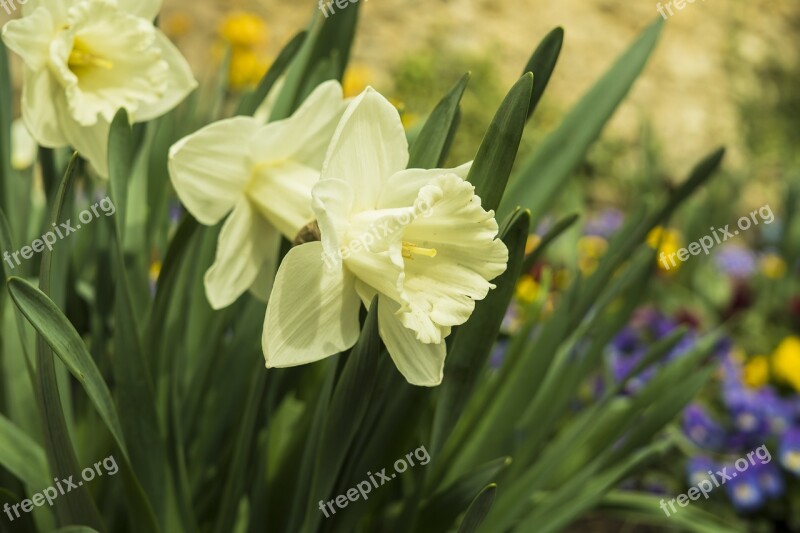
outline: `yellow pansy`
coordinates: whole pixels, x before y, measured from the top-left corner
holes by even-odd
[[[773,370],[775,375],[779,380],[789,384],[796,390],[800,392],[800,337],[792,336],[784,338],[773,354]]]
[[[264,44],[267,39],[267,28],[265,22],[255,14],[243,12],[236,12],[226,17],[223,21],[219,30],[220,36],[234,47],[255,47]]]
[[[252,50],[233,50],[230,60],[229,75],[228,77],[230,86],[235,89],[241,89],[255,86],[267,71],[269,65],[258,53]]]
[[[526,304],[530,304],[538,297],[541,287],[531,275],[522,275],[517,284],[515,292],[516,298],[520,301]]]
[[[762,355],[751,358],[743,368],[743,381],[748,387],[756,389],[761,387],[768,383],[769,379],[769,362],[767,357]]]
[[[673,273],[680,269],[680,261],[675,261],[674,266],[669,259],[671,254],[676,254],[682,246],[682,241],[680,233],[674,230],[658,226],[649,232],[646,243],[652,248],[657,248],[659,260],[657,261],[659,269],[665,272]]]

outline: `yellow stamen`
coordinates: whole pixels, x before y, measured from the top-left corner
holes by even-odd
[[[418,255],[427,257],[432,258],[436,257],[437,253],[436,249],[432,248],[427,248],[419,247],[415,244],[403,241],[402,246],[402,256],[407,259],[413,259],[413,255]]]
[[[76,39],[74,42],[73,48],[68,59],[68,67],[72,70],[89,67],[97,67],[109,70],[114,67],[113,62],[93,54],[83,43]]]

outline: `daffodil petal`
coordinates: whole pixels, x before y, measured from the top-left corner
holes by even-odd
[[[374,209],[377,203],[380,192],[389,177],[407,166],[408,160],[408,144],[398,112],[387,100],[373,89],[369,87],[350,103],[341,120],[330,144],[322,171],[322,178],[340,179],[349,183],[355,192],[354,211]]]
[[[377,209],[404,207],[411,205],[418,199],[419,191],[435,179],[446,174],[452,174],[460,177],[465,180],[472,166],[472,161],[451,169],[407,169],[396,173],[389,178],[378,200]]]
[[[258,121],[250,117],[236,117],[212,124],[179,141],[170,149],[169,168],[172,183],[181,201],[195,218],[203,224],[214,225],[226,215],[243,195],[244,190],[252,175],[253,167],[250,157],[250,147],[241,139],[255,134],[259,127]]]
[[[117,3],[120,8],[129,13],[151,21],[154,20],[161,10],[162,4],[162,0],[117,0]]]
[[[341,86],[338,81],[332,80],[320,85],[311,93],[297,110],[289,119],[273,123],[282,125],[285,129],[284,135],[296,144],[290,158],[313,168],[321,169],[329,143],[348,104],[344,99]]]
[[[222,309],[233,303],[253,285],[268,258],[275,255],[280,241],[280,236],[273,227],[262,218],[247,199],[242,199],[237,204],[223,226],[219,235],[215,262],[206,272],[204,280],[207,297],[213,309]]]
[[[49,9],[42,8],[33,12],[28,16],[7,22],[2,28],[2,39],[6,46],[20,56],[28,68],[36,70],[43,68],[49,57],[49,48],[55,28],[55,23]]]
[[[273,287],[278,264],[279,246],[281,241],[279,233],[273,229],[273,235],[277,236],[275,246],[269,245],[272,252],[259,269],[258,274],[249,289],[250,293],[259,300],[267,303]],[[268,243],[262,243],[263,246]]]
[[[312,189],[312,207],[320,230],[321,238],[326,255],[326,263],[331,262],[341,264],[340,241],[342,237],[338,234],[344,228],[353,202],[354,194],[352,189],[348,183],[337,179],[320,180]]]
[[[55,20],[60,21],[66,18],[68,10],[74,2],[74,0],[28,0],[22,7],[22,12],[24,17],[27,17],[34,13],[39,7],[44,7],[52,14]]]
[[[108,168],[107,153],[110,124],[100,117],[94,126],[83,126],[77,123],[69,113],[66,106],[57,106],[59,122],[67,140],[85,159],[89,161],[100,176],[108,178]]]
[[[359,331],[358,311],[361,303],[354,289],[354,278],[344,269],[323,268],[321,255],[323,251],[321,243],[312,242],[295,247],[286,255],[279,268],[267,308],[262,343],[267,367],[288,367],[314,362],[352,347],[358,339]]]
[[[246,189],[246,194],[268,220],[290,241],[294,240],[300,230],[312,220],[311,194],[312,188],[319,178],[319,174],[317,170],[292,161],[285,161],[277,164],[263,164],[256,166],[251,180]]]
[[[38,143],[49,148],[63,147],[69,143],[59,123],[55,118],[58,114],[56,103],[60,98],[63,102],[63,95],[57,83],[46,69],[37,71],[25,69],[21,105],[24,122],[31,134]]]
[[[437,344],[424,344],[416,339],[415,332],[403,326],[398,317],[399,305],[386,297],[379,297],[378,306],[378,318],[380,335],[391,357],[398,369],[410,384],[429,387],[438,385],[442,382],[446,351],[446,344],[442,342]]]
[[[156,37],[155,44],[161,51],[161,59],[168,64],[167,85],[166,92],[156,101],[152,103],[142,103],[134,115],[134,122],[144,122],[163,115],[183,101],[198,85],[187,61],[175,46],[160,30],[156,29]]]
[[[324,159],[325,152],[346,106],[342,96],[340,85],[335,81],[328,81],[317,87],[305,100],[291,117],[265,124],[252,141],[251,146],[253,158],[262,162],[275,162],[289,160],[320,170]],[[258,120],[263,121],[263,110]],[[270,94],[276,94],[274,87]]]

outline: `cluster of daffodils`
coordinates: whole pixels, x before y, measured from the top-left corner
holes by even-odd
[[[411,384],[431,386],[441,383],[446,352],[445,339],[454,327],[464,323],[493,286],[490,281],[506,270],[508,250],[497,237],[498,227],[493,212],[485,210],[465,177],[469,164],[453,169],[407,169],[409,154],[405,132],[396,108],[370,87],[348,103],[334,80],[320,85],[290,118],[262,125],[258,119],[239,117],[215,123],[178,142],[170,152],[170,174],[181,201],[202,224],[215,224],[230,212],[220,233],[216,260],[204,276],[207,295],[215,309],[229,305],[247,290],[268,300],[262,345],[268,367],[287,367],[314,362],[353,347],[359,336],[359,311],[362,304],[369,306],[377,294],[379,333],[398,369]],[[281,236],[295,243],[274,274]]]
[[[470,163],[453,169],[407,169],[409,153],[406,135],[397,109],[369,86],[353,100],[347,100],[339,83],[331,80],[318,86],[290,118],[274,122],[252,117],[237,117],[214,123],[176,143],[170,150],[169,171],[177,195],[192,215],[202,224],[215,225],[226,218],[220,232],[215,260],[203,279],[208,300],[215,310],[229,306],[247,291],[268,302],[262,344],[267,367],[285,367],[310,363],[352,348],[359,336],[361,306],[376,302],[380,335],[397,368],[411,384],[433,386],[442,382],[447,336],[470,317],[476,305],[494,286],[489,282],[504,272],[509,258],[492,211],[485,211],[466,178]],[[47,147],[73,146],[105,177],[109,126],[118,110],[125,109],[134,122],[146,121],[168,112],[197,86],[185,59],[152,23],[160,8],[160,0],[28,0],[22,19],[5,24],[2,38],[25,62],[22,108],[24,123],[37,143]],[[285,237],[294,245],[279,265],[280,242]]]

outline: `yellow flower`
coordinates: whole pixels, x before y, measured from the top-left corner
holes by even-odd
[[[538,297],[540,290],[540,285],[529,275],[522,275],[519,280],[516,287],[516,298],[520,301],[526,304],[530,304]]]
[[[608,242],[600,236],[585,236],[580,238],[577,244],[578,254],[578,264],[581,271],[587,276],[591,274],[597,267],[600,259],[608,249]]]
[[[776,378],[792,386],[795,390],[800,391],[800,337],[791,336],[785,338],[778,346],[773,354],[773,370]]]
[[[762,355],[758,355],[750,359],[744,367],[743,370],[743,381],[749,388],[757,389],[765,385],[769,380],[769,365],[768,358]]]
[[[786,263],[778,254],[770,253],[761,258],[759,265],[761,271],[767,278],[774,279],[778,279],[782,278],[786,271]]]
[[[159,260],[155,260],[151,262],[149,270],[149,278],[152,283],[156,283],[158,280],[162,268],[162,264]]]
[[[234,49],[230,58],[229,79],[230,86],[235,89],[240,89],[255,86],[266,72],[269,65],[254,50]]]
[[[371,72],[366,66],[360,65],[353,65],[347,69],[343,78],[343,86],[345,99],[356,96],[363,92],[369,84],[371,77]]]
[[[658,248],[658,258],[657,262],[660,270],[671,274],[677,271],[680,267],[680,261],[676,260],[674,266],[670,258],[670,254],[676,254],[682,246],[682,241],[680,233],[675,230],[665,228],[658,226],[649,232],[646,243],[652,248]]]
[[[264,44],[267,39],[267,27],[263,20],[255,14],[242,12],[236,12],[226,17],[220,27],[219,32],[222,39],[229,43],[234,47],[254,47]]]

